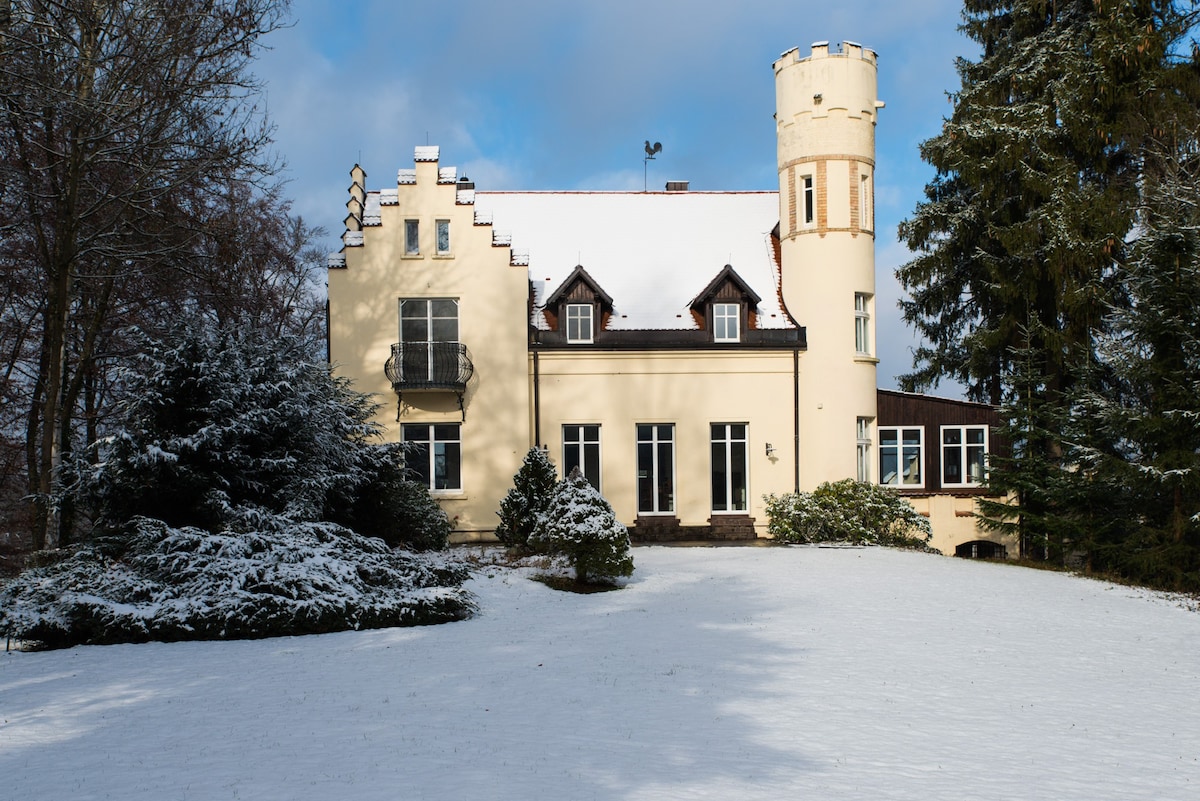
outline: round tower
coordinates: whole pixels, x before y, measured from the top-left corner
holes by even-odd
[[[882,104],[877,98],[876,53],[853,42],[843,42],[840,52],[830,52],[829,42],[817,42],[805,58],[794,48],[774,63],[777,101],[776,111],[780,208],[781,292],[788,312],[806,330],[807,350],[801,358],[799,381],[800,415],[800,481],[802,490],[810,490],[820,483],[849,477],[876,481],[875,429],[876,375],[874,243],[875,123]]]

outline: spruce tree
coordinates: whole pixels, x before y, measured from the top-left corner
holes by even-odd
[[[1011,371],[1013,349],[1034,347],[1052,393],[1064,390],[1073,379],[1069,365],[1076,348],[1086,348],[1100,321],[1110,287],[1106,279],[1130,228],[1138,188],[1132,110],[1164,60],[1162,39],[1144,28],[1158,29],[1162,3],[1098,3],[1093,0],[966,0],[962,31],[982,47],[980,60],[958,59],[962,88],[950,97],[954,107],[940,134],[921,144],[921,156],[938,171],[913,215],[900,225],[900,236],[917,255],[896,272],[910,296],[902,304],[905,317],[929,342],[915,353],[914,371],[902,379],[908,389],[928,388],[947,378],[964,383],[972,400],[999,403],[1004,399],[1004,376]],[[1032,342],[1023,341],[1022,329],[1035,335]]]
[[[1124,299],[1122,267],[1135,218],[1144,146],[1153,129],[1142,113],[1145,95],[1157,93],[1171,67],[1171,51],[1191,22],[1173,3],[1090,0],[965,0],[963,32],[982,47],[980,59],[957,62],[962,88],[951,97],[954,109],[939,135],[921,144],[921,154],[938,172],[911,218],[900,224],[900,236],[917,255],[896,272],[910,296],[901,303],[905,317],[929,343],[915,351],[913,372],[901,378],[905,389],[926,389],[947,378],[963,383],[970,399],[1004,405],[1010,432],[1019,435],[1011,459],[994,459],[989,476],[994,488],[1016,491],[1018,507],[992,519],[995,526],[1015,521],[1028,541],[1061,545],[1070,522],[1054,510],[1067,510],[1059,475],[1069,448],[1064,427],[1073,402],[1096,376],[1094,347]]]
[[[1144,195],[1139,210],[1139,227],[1125,271],[1130,304],[1114,311],[1111,324],[1118,333],[1102,342],[1101,359],[1115,378],[1109,392],[1091,394],[1083,408],[1098,424],[1099,434],[1088,439],[1089,477],[1109,482],[1131,513],[1125,528],[1097,530],[1087,542],[1091,566],[1159,586],[1194,591],[1200,589],[1200,388],[1200,319],[1195,312],[1200,290],[1200,112],[1176,121],[1175,133],[1148,152],[1144,164]],[[1200,97],[1186,84],[1180,91]]]
[[[498,514],[500,522],[495,531],[497,538],[510,548],[523,548],[528,546],[530,536],[533,532],[538,519],[549,503],[558,481],[556,469],[545,451],[537,446],[527,452],[522,465],[513,478],[514,485],[502,500]]]

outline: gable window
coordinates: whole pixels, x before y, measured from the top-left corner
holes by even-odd
[[[443,370],[453,369],[453,375],[458,375],[458,351],[438,347],[438,343],[458,343],[458,301],[453,299],[400,299],[400,341],[402,353],[401,366],[403,375],[407,381],[418,382],[423,381],[436,382]]]
[[[871,435],[870,428],[873,418],[867,417],[858,417],[856,421],[856,472],[857,480],[861,482],[871,482],[871,453]]]
[[[637,436],[637,472],[638,512],[642,514],[668,514],[674,512],[674,424],[640,424],[636,426]]]
[[[564,475],[568,475],[577,466],[590,484],[599,491],[600,487],[600,425],[585,425],[569,424],[563,426],[563,448],[562,467]]]
[[[593,343],[593,313],[594,307],[590,304],[568,304],[566,308],[567,326],[567,341],[575,343]]]
[[[738,342],[740,338],[740,305],[729,303],[715,303],[712,308],[714,340],[718,342]]]
[[[879,444],[879,483],[900,488],[920,488],[924,486],[922,466],[924,461],[923,427],[885,427],[881,426],[878,430]]]
[[[854,297],[855,309],[855,344],[856,352],[861,355],[870,355],[871,349],[869,302],[870,296],[864,293],[855,293]]]
[[[966,426],[941,426],[942,454],[942,485],[947,487],[958,486],[963,487],[980,485],[986,477],[987,427],[983,425]]]
[[[747,454],[747,424],[711,424],[712,512],[743,512],[747,510],[748,481]]]
[[[457,491],[462,489],[461,474],[461,439],[460,424],[403,424],[402,429],[402,440],[410,446],[405,455],[405,465],[415,481],[422,484],[432,491]]]
[[[419,255],[420,251],[419,242],[419,221],[416,219],[405,219],[405,255]]]
[[[440,219],[435,222],[436,244],[435,246],[437,255],[450,255],[450,221],[445,219]]]
[[[815,201],[814,180],[812,175],[806,175],[802,177],[802,184],[803,204],[804,214],[803,219],[805,224],[813,224],[815,217]]]

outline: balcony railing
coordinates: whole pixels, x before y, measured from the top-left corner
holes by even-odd
[[[454,342],[417,342],[392,344],[391,356],[385,364],[385,373],[397,393],[418,390],[445,390],[463,393],[474,369],[465,345]]]

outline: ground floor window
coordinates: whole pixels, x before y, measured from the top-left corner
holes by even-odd
[[[747,464],[748,448],[746,424],[719,424],[711,424],[712,508],[713,512],[738,512],[747,510],[748,469]]]
[[[461,472],[461,439],[460,424],[403,424],[402,429],[402,440],[411,445],[406,452],[405,463],[415,481],[422,483],[432,491],[453,491],[462,489]]]
[[[637,433],[638,513],[663,514],[674,512],[674,424],[638,424],[636,428]]]
[[[861,482],[871,482],[871,433],[870,428],[873,418],[867,417],[858,417],[856,421],[857,449],[857,464],[856,468],[857,480]]]
[[[987,427],[982,425],[972,426],[945,426],[941,427],[942,441],[942,486],[971,486],[981,484],[985,477],[987,445]]]
[[[878,430],[879,468],[879,484],[904,488],[920,488],[924,486],[922,465],[924,461],[923,432],[922,427],[888,427],[880,426]]]
[[[600,491],[600,467],[601,463],[600,448],[600,425],[585,425],[569,424],[563,426],[563,445],[562,468],[564,476],[569,474],[575,467],[579,467],[583,475],[593,487]]]

